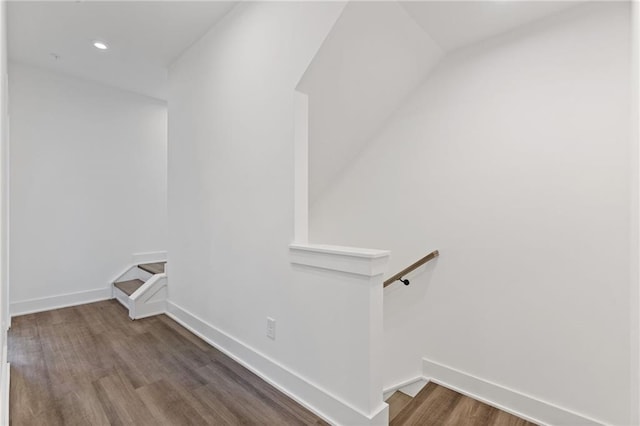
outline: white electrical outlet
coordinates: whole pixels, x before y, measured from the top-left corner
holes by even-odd
[[[272,318],[268,317],[267,318],[267,337],[271,338],[271,339],[275,340],[276,326],[276,320]]]

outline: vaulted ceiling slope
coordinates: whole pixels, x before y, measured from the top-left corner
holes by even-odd
[[[298,90],[309,95],[309,195],[311,204],[330,182],[361,150],[383,120],[389,117],[403,99],[417,86],[432,67],[437,63],[443,52],[433,40],[407,13],[398,2],[356,2],[348,4],[310,65],[298,86]]]
[[[162,99],[167,99],[167,65],[204,34],[234,6],[237,2],[209,1],[8,1],[8,39],[10,60],[50,69]],[[110,48],[105,51],[96,50],[91,43],[96,40],[106,41]]]
[[[506,32],[577,5],[577,1],[519,1],[497,0],[492,1],[480,0],[478,1],[404,1],[400,3],[411,16],[434,40],[442,49],[448,52]]]
[[[477,1],[356,2],[348,4],[302,78],[297,90],[309,95],[309,200],[312,205],[323,192],[358,155],[396,109],[428,76],[433,67],[448,53],[463,47],[506,32],[579,4],[574,1]]]

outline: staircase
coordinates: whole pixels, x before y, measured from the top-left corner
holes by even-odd
[[[389,424],[393,421],[413,399],[412,397],[400,391],[395,391],[386,401],[389,406]]]
[[[389,426],[411,425],[434,426],[438,425],[465,426],[475,425],[480,426],[535,426],[535,424],[461,394],[445,387],[430,382],[413,397],[398,391],[394,392],[386,401],[389,405]]]
[[[112,289],[112,296],[128,309],[130,318],[134,320],[164,313],[166,308],[167,288],[167,276],[165,270],[166,262],[155,262],[130,266],[113,282]]]

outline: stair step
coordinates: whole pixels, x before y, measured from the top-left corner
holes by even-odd
[[[131,296],[137,289],[141,287],[144,283],[143,281],[138,279],[133,279],[135,280],[131,280],[120,282],[114,283],[114,286],[118,288],[128,296]]]
[[[391,421],[411,402],[413,398],[399,391],[395,391],[386,401],[389,405],[389,421]]]
[[[164,273],[165,269],[165,266],[166,262],[154,262],[156,263],[152,263],[142,264],[138,265],[138,268],[155,275],[156,274]]]
[[[496,426],[506,425],[519,426],[535,426],[535,424],[463,395],[445,387],[430,382],[389,422],[390,426],[407,425],[461,425]]]

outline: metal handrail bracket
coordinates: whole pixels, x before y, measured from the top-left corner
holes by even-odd
[[[426,263],[435,258],[439,256],[439,250],[435,250],[422,258],[385,281],[384,282],[384,288],[396,281],[400,281],[406,285],[410,285],[410,281],[407,279],[403,279],[404,276],[409,273]]]

